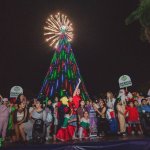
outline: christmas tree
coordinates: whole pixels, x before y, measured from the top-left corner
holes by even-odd
[[[72,39],[72,29],[71,24],[70,24],[68,19],[62,15],[59,14],[55,16],[55,18],[51,15],[49,19],[48,17],[47,27],[44,28],[49,32],[44,33],[47,37],[47,41],[50,42],[50,46],[55,45],[56,49],[46,76],[44,80],[43,85],[40,91],[39,97],[44,97],[45,100],[51,99],[53,100],[57,93],[61,98],[64,94],[64,90],[66,91],[65,94],[68,96],[73,96],[73,93],[78,83],[79,79],[81,79],[80,89],[81,93],[81,96],[83,100],[87,100],[89,97],[84,84],[77,64],[72,50],[70,42]]]

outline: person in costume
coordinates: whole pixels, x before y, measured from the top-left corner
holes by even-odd
[[[126,122],[125,117],[126,119],[125,111],[126,113],[126,107],[125,103],[122,102],[121,98],[117,98],[117,106],[116,106],[118,114],[116,115],[118,115],[119,127],[119,131],[121,135],[125,136],[126,134]]]
[[[68,122],[68,126],[67,129],[68,127],[68,132],[71,139],[77,139],[76,134],[75,134],[77,130],[77,113],[72,107],[71,109],[71,113],[70,118]]]
[[[80,120],[79,134],[79,138],[81,139],[84,138],[88,138],[89,137],[90,127],[90,123],[88,111],[85,111],[83,116]]]
[[[68,126],[70,118],[70,115],[71,111],[69,107],[65,107],[64,110],[65,114],[63,123],[61,127],[58,131],[56,135],[56,138],[61,141],[67,141],[71,138],[70,137],[68,130]]]
[[[127,101],[129,102],[130,101],[134,102],[135,100],[135,99],[132,93],[130,92],[128,92],[127,97]]]
[[[68,101],[69,107],[71,109],[75,109],[75,104],[73,103],[73,99],[70,95],[68,98],[69,103]]]
[[[67,106],[68,108],[69,106],[69,102],[68,104],[69,101],[67,97],[65,96],[61,98],[60,101],[61,103],[62,101],[62,104]]]
[[[127,98],[126,93],[127,92],[123,89],[120,89],[119,93],[117,98],[120,99],[121,103],[124,105],[126,105]]]
[[[128,125],[127,130],[129,135],[130,134],[134,134],[134,132],[139,133],[137,134],[142,134],[143,132],[141,127],[140,122],[139,114],[137,109],[134,105],[133,101],[129,101],[128,103],[128,107],[127,105],[125,115],[128,113],[127,121]]]
[[[77,85],[73,94],[73,102],[75,106],[76,109],[78,109],[80,102],[81,98],[80,95],[80,91],[79,86],[81,82],[80,78],[79,81]]]

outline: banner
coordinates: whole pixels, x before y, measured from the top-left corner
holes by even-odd
[[[122,75],[119,79],[119,84],[120,88],[124,88],[127,87],[132,86],[132,82],[130,77],[127,75]]]
[[[23,94],[23,90],[22,87],[18,86],[13,86],[10,91],[10,98],[17,98],[19,94]]]

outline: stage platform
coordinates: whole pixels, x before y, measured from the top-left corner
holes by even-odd
[[[114,137],[96,138],[91,138],[83,141],[75,140],[77,141],[65,142],[66,143],[58,142],[49,142],[45,144],[40,145],[26,144],[8,144],[2,149],[21,150],[34,150],[32,149],[39,150],[150,150],[150,139],[149,137],[141,136],[128,136],[124,137]]]

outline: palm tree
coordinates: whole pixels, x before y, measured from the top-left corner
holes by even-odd
[[[135,21],[139,21],[140,25],[141,23],[142,31],[142,37],[150,43],[150,0],[140,0],[140,3],[137,9],[130,14],[126,19],[125,21],[127,25],[133,23]]]

